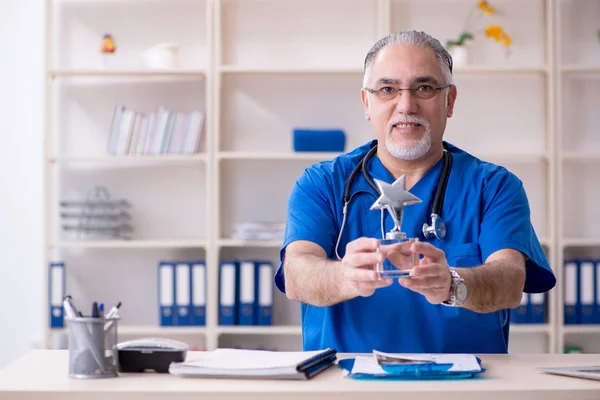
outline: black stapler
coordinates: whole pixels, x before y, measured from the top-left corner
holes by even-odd
[[[118,368],[119,372],[128,373],[134,373],[150,371],[154,371],[160,373],[168,373],[169,365],[173,362],[183,362],[185,360],[189,346],[185,343],[169,339],[157,338],[144,338],[124,342],[117,344],[118,360]]]

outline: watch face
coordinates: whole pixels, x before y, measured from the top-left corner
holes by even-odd
[[[458,282],[456,288],[456,297],[458,301],[462,303],[466,300],[467,296],[467,287],[465,283],[463,282]]]

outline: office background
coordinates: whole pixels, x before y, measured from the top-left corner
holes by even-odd
[[[261,221],[282,222],[285,215],[285,202],[292,183],[304,167],[324,156],[291,152],[293,128],[343,128],[347,136],[346,151],[372,138],[358,99],[362,60],[371,43],[389,31],[405,28],[424,29],[443,40],[458,36],[473,8],[478,12],[477,1],[426,0],[298,1],[293,0],[151,1],[54,1],[61,11],[52,16],[53,65],[45,66],[46,27],[43,0],[4,0],[0,17],[0,39],[4,55],[0,64],[0,102],[4,124],[4,155],[0,174],[4,190],[2,213],[4,277],[0,281],[0,366],[32,347],[63,346],[60,329],[50,329],[48,298],[49,261],[64,261],[68,292],[85,308],[95,298],[111,305],[123,300],[121,333],[128,336],[167,336],[187,341],[200,348],[231,346],[298,348],[300,339],[298,307],[274,293],[272,327],[244,327],[219,325],[218,272],[224,259],[277,260],[277,239],[250,243],[236,238],[236,224]],[[475,18],[469,63],[460,66],[458,53],[455,80],[460,90],[454,117],[450,121],[446,139],[484,158],[506,165],[524,181],[530,199],[534,224],[561,283],[565,260],[600,258],[600,234],[594,184],[598,164],[597,109],[600,78],[600,2],[596,0],[547,0],[529,1],[505,0],[492,2],[501,13]],[[117,102],[131,111],[150,112],[161,103],[175,112],[200,110],[205,115],[198,156],[161,155],[146,162],[133,161],[128,155],[106,157]],[[105,185],[113,197],[132,202],[133,244],[80,241],[61,229],[58,201],[80,199],[97,185]],[[159,320],[157,283],[160,261],[205,261],[207,267],[206,326],[162,327]],[[544,302],[542,323],[513,325],[511,352],[554,352],[568,348],[600,352],[600,324],[564,324],[564,291],[558,286]],[[185,71],[149,76],[139,55],[151,45],[176,39],[182,43],[181,59]],[[512,39],[510,59],[506,57],[501,29],[495,31],[500,42],[485,38],[484,28],[497,23]],[[104,32],[112,32],[118,51],[103,56],[99,50]],[[46,154],[43,138],[52,137],[53,146]],[[46,77],[55,95],[45,98]],[[52,123],[45,123],[46,105],[52,113]],[[43,186],[46,172],[51,182],[49,189]],[[130,20],[140,27],[133,33]]]

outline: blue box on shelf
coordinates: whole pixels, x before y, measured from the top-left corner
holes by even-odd
[[[345,150],[346,138],[345,132],[340,129],[293,129],[293,148],[295,152],[342,152]]]

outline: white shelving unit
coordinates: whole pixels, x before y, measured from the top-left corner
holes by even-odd
[[[448,0],[308,0],[47,0],[46,121],[46,261],[65,260],[67,267],[67,290],[84,304],[100,298],[106,302],[123,301],[120,336],[167,336],[185,340],[195,347],[211,349],[220,346],[273,346],[286,348],[301,348],[299,306],[275,291],[274,327],[218,327],[218,267],[220,259],[254,257],[272,260],[276,266],[281,242],[232,240],[234,223],[256,221],[283,222],[291,186],[304,168],[318,161],[335,157],[338,153],[293,153],[290,134],[294,127],[334,127],[346,130],[348,151],[374,137],[363,115],[359,94],[364,56],[373,43],[389,32],[407,29],[421,29],[444,41],[457,35],[474,1]],[[513,54],[507,59],[501,48],[478,33],[471,46],[471,65],[454,68],[458,94],[454,117],[449,120],[446,139],[484,159],[504,165],[522,178],[530,200],[533,223],[559,281],[549,295],[548,322],[540,325],[511,325],[511,351],[560,352],[565,344],[581,343],[600,334],[600,327],[563,326],[562,262],[581,249],[600,258],[600,233],[593,201],[599,193],[591,184],[600,161],[594,130],[600,120],[593,111],[600,92],[600,44],[590,32],[598,29],[599,2],[592,0],[535,0],[525,8],[519,0],[497,1],[503,15],[490,17],[490,22],[499,22],[513,36]],[[118,102],[147,111],[162,103],[174,109],[201,109],[206,115],[201,153],[193,155],[108,156],[105,151],[113,105]],[[57,201],[65,194],[101,181],[117,196],[132,199],[137,237],[130,241],[76,241],[64,237],[57,228]],[[156,294],[156,269],[159,259],[192,259],[205,258],[208,268],[207,323],[205,327],[159,327]],[[149,70],[140,62],[143,50],[163,40],[181,43],[181,69]],[[104,64],[98,50],[103,33],[113,33],[118,51]],[[47,328],[47,347],[53,343],[53,332]],[[564,197],[575,190],[575,202]]]

